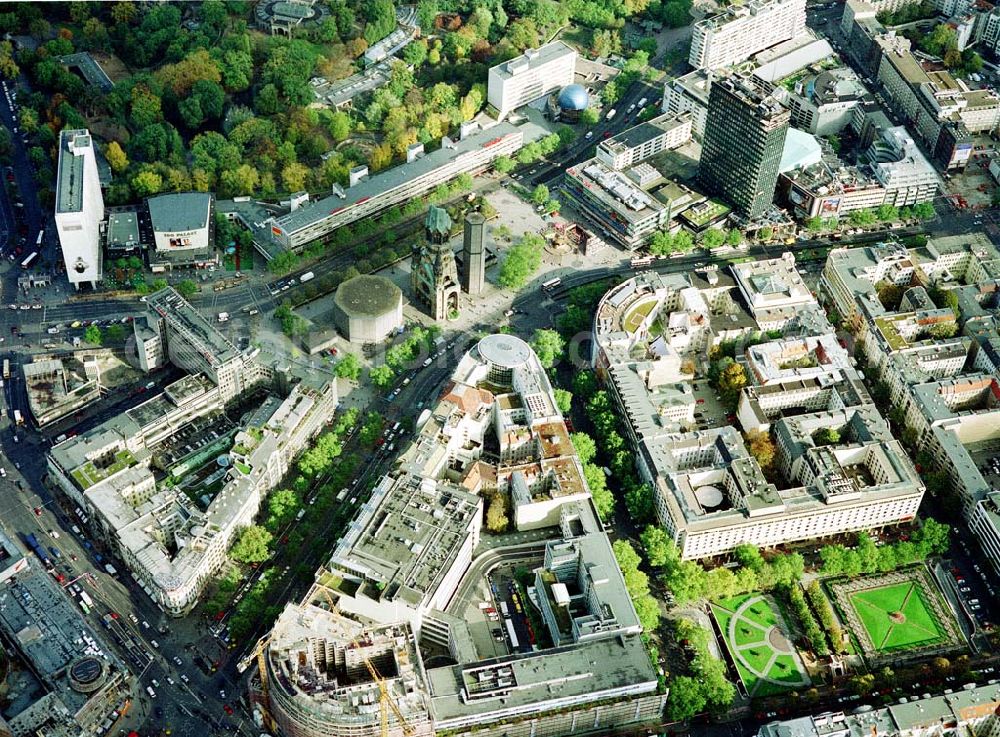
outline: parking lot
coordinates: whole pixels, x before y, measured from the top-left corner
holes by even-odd
[[[712,428],[735,423],[735,418],[724,406],[715,390],[709,385],[708,380],[703,378],[693,382],[693,390],[696,402],[695,411],[695,425],[697,429]]]

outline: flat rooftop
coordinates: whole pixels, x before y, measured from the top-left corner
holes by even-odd
[[[210,364],[219,365],[238,357],[240,353],[239,349],[224,336],[203,314],[184,299],[171,286],[147,296],[147,308],[156,313],[167,322],[170,328],[183,334],[185,339],[199,348],[202,354]]]
[[[624,173],[612,169],[595,159],[590,159],[566,170],[566,176],[576,181],[593,196],[627,222],[634,223],[641,221],[663,210],[665,205]],[[662,182],[662,176],[652,183]]]
[[[527,655],[510,656],[478,662],[467,666],[458,665],[428,670],[427,677],[431,694],[431,709],[439,726],[447,727],[448,720],[457,720],[494,711],[506,711],[520,707],[542,709],[546,703],[565,699],[584,698],[621,688],[637,693],[655,687],[656,678],[640,637],[609,639],[541,651]],[[479,688],[471,698],[467,697],[465,684],[474,681],[489,681],[493,676],[494,688]],[[503,677],[511,680],[511,685],[501,685]]]
[[[365,576],[383,584],[381,598],[391,600],[398,599],[414,607],[438,586],[439,579],[447,573],[459,547],[465,542],[468,529],[474,517],[480,513],[480,498],[450,483],[404,474],[400,478],[384,477],[357,519],[353,521],[331,557],[331,567],[363,572]]]
[[[56,213],[73,213],[82,211],[83,205],[84,171],[84,155],[74,155],[73,147],[82,148],[92,146],[92,141],[89,131],[81,129],[75,130],[62,130],[60,137],[60,151],[59,155],[56,188]]]
[[[402,301],[402,290],[386,277],[369,275],[359,275],[340,284],[336,291],[335,302],[346,314],[353,316],[379,316],[396,309]]]
[[[208,193],[194,192],[172,193],[149,198],[147,202],[153,229],[158,232],[176,232],[200,229],[207,226],[212,202],[212,195]]]
[[[108,222],[106,234],[106,244],[111,247],[131,247],[139,245],[140,239],[138,220],[138,213],[134,210],[110,213],[108,217]]]
[[[648,121],[643,122],[601,142],[600,146],[614,153],[639,147],[645,143],[654,139],[673,129],[687,124],[688,117],[673,113],[666,113]]]
[[[490,74],[498,76],[501,80],[505,80],[531,69],[538,68],[562,57],[570,55],[576,57],[576,51],[565,43],[561,41],[554,41],[537,49],[528,49],[521,55],[490,68]]]

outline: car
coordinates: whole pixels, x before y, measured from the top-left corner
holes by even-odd
[[[183,666],[183,662],[182,659],[175,655],[172,659],[175,664],[179,666]]]
[[[167,676],[166,679],[169,685],[173,686],[177,684],[176,683],[170,676]]]
[[[151,678],[151,682],[154,687],[155,688],[159,688],[160,684],[157,679],[153,678],[152,680]]]
[[[180,675],[181,680],[185,683],[189,683],[190,679],[189,678],[186,674],[182,673]]]
[[[43,305],[37,303],[33,305],[32,304],[31,309],[33,309],[38,310],[43,309]]]
[[[139,622],[138,618],[137,617],[134,613],[130,613],[128,616],[130,620],[134,623],[138,624]]]
[[[43,510],[39,507],[35,507],[33,511],[36,516],[41,516]]]
[[[696,404],[701,405],[705,404],[705,399],[701,398],[700,398],[696,400]]]
[[[227,698],[226,693],[224,689],[220,689],[219,691],[219,695],[220,699],[224,699],[223,700]]]
[[[144,629],[150,629],[150,625],[149,624],[146,620],[141,620],[141,624]]]
[[[234,712],[233,708],[227,704],[224,704],[223,707],[224,712],[228,715],[232,715]]]

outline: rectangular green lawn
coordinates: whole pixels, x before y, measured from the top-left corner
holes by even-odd
[[[928,605],[919,586],[912,582],[906,582],[857,592],[850,595],[850,602],[866,630],[876,650],[883,653],[929,643],[942,639],[943,633]]]

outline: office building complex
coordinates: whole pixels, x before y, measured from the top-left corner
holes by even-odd
[[[128,568],[135,579],[163,610],[176,617],[191,611],[204,588],[225,563],[228,549],[238,531],[253,521],[267,492],[279,484],[295,457],[332,417],[337,405],[336,377],[321,369],[258,349],[238,350],[170,287],[148,297],[149,317],[134,321],[137,349],[151,367],[168,360],[192,373],[167,385],[162,393],[83,433],[53,447],[47,459],[51,479],[91,519],[92,531]],[[236,423],[223,410],[246,397],[251,390],[257,392],[251,409]]]
[[[94,285],[102,279],[102,259],[100,225],[104,218],[104,206],[92,137],[88,130],[64,130],[60,133],[55,202],[55,220],[68,280],[77,289],[84,283]]]
[[[497,157],[513,155],[524,145],[542,138],[548,132],[541,126],[526,120],[518,125],[503,122],[480,130],[474,123],[463,128],[464,135],[457,139],[444,138],[439,149],[425,153],[419,145],[409,153],[407,162],[370,176],[366,167],[352,173],[349,188],[334,187],[333,194],[320,200],[301,203],[284,215],[255,220],[240,209],[235,215],[253,234],[255,246],[269,259],[283,250],[299,250],[307,244],[330,233],[337,228],[422,195],[464,173],[476,173],[488,168]]]
[[[211,193],[190,192],[159,195],[146,200],[153,238],[153,248],[149,252],[150,266],[153,271],[165,271],[184,266],[199,267],[216,266],[219,261],[214,242],[215,218],[214,197]]]
[[[691,139],[692,121],[688,113],[667,113],[606,140],[598,146],[595,157],[567,169],[563,191],[581,212],[601,228],[605,236],[632,250],[641,247],[654,232],[667,226],[671,219],[705,198],[669,180],[648,160],[660,153],[680,147]]]
[[[406,735],[559,736],[659,720],[664,701],[640,639],[641,628],[608,539],[595,514],[581,468],[543,368],[529,346],[514,336],[494,335],[482,339],[462,360],[393,470],[378,483],[302,602],[288,605],[275,624],[262,655],[268,687],[251,693],[275,729],[290,737]],[[482,546],[483,495],[508,497],[518,529],[548,529],[542,560],[532,571],[534,603],[500,590],[490,595],[485,576],[502,560]],[[522,627],[523,607],[537,607],[546,630],[530,637]],[[479,599],[488,597],[506,634],[498,645]],[[389,714],[380,714],[380,692],[397,705]],[[487,438],[499,455],[483,453]]]
[[[599,303],[595,318],[593,364],[623,419],[641,477],[654,488],[654,505],[659,523],[672,537],[685,560],[722,555],[742,544],[764,547],[907,521],[916,514],[924,489],[907,456],[876,409],[829,325],[796,272],[790,255],[781,259],[737,264],[730,275],[713,268],[693,275],[642,273],[609,291]],[[775,462],[789,488],[779,488],[766,478],[733,425],[704,429],[695,421],[690,379],[713,346],[776,327],[790,337],[749,347],[744,356],[751,384],[743,392],[736,415],[743,429],[771,432],[777,450]],[[820,446],[813,438],[825,427],[842,439],[837,445]]]
[[[30,363],[23,364],[22,368],[29,408],[36,423],[40,428],[58,421],[101,399],[100,372],[97,355],[66,355],[59,359],[48,359],[38,356]]]
[[[577,52],[562,41],[554,41],[537,49],[529,49],[519,56],[490,68],[488,76],[487,101],[498,113],[498,118],[502,120],[512,111],[557,90],[572,84],[574,79]]]
[[[802,34],[806,27],[806,0],[751,0],[745,4],[732,6],[715,15],[699,21],[694,24],[689,57],[689,64],[696,69],[715,69],[727,67],[745,61],[758,52]]]
[[[0,735],[85,735],[102,733],[113,723],[135,697],[135,679],[127,667],[117,658],[104,641],[103,634],[92,630],[80,611],[48,572],[25,559],[14,542],[0,532],[0,580],[5,581],[0,601],[0,631],[3,637],[8,678],[17,670],[18,698],[6,699],[0,710]]]
[[[692,135],[692,121],[690,115],[667,113],[639,124],[599,143],[595,153],[596,160],[612,169],[621,170],[639,163],[659,153],[677,148],[690,140]]]
[[[808,75],[796,82],[794,92],[788,96],[791,115],[791,124],[797,128],[819,136],[826,136],[837,134],[852,123],[858,105],[871,96],[853,71],[843,67]]]
[[[700,141],[704,136],[710,89],[714,74],[709,70],[698,69],[690,73],[667,82],[664,87],[664,94],[661,106],[662,113],[690,113],[692,121],[692,135]]]
[[[486,251],[484,240],[485,222],[484,216],[478,212],[470,212],[465,217],[463,237],[462,287],[471,296],[477,296],[482,293],[485,285]]]
[[[773,97],[767,84],[747,76],[731,76],[717,80],[712,84],[699,173],[700,180],[709,191],[726,199],[739,214],[751,220],[760,217],[771,204],[774,196],[780,162],[790,119],[789,112]]]

